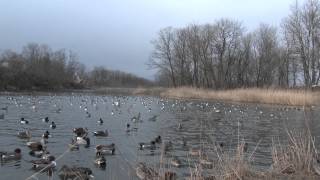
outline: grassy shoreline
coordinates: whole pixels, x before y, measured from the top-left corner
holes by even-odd
[[[175,88],[166,88],[156,87],[146,88],[142,87],[138,88],[114,88],[106,87],[102,88],[75,90],[69,89],[58,91],[26,91],[0,92],[1,95],[16,94],[48,94],[55,93],[53,94],[74,93],[89,93],[107,95],[147,96],[154,96],[164,98],[176,99],[197,100],[214,100],[232,102],[248,103],[271,104],[279,105],[296,106],[310,106],[319,104],[320,96],[320,92],[314,92],[309,90],[287,89],[264,89],[252,88],[244,89],[222,90],[217,90],[201,89],[185,87]]]
[[[146,95],[159,94],[160,97],[166,98],[183,99],[214,100],[234,102],[248,103],[271,104],[281,105],[296,106],[308,106],[317,105],[319,98],[319,93],[310,91],[303,90],[289,89],[284,90],[282,89],[262,89],[254,88],[244,89],[222,90],[216,90],[200,89],[185,87],[179,88],[155,88],[147,89],[139,88],[135,90],[133,94],[142,94]]]

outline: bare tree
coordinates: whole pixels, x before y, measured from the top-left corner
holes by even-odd
[[[154,50],[150,59],[149,66],[153,68],[161,68],[168,69],[170,72],[171,79],[174,87],[176,87],[177,86],[175,78],[175,72],[173,64],[174,56],[173,49],[174,43],[174,33],[172,28],[170,26],[159,31],[157,40],[152,41],[153,47],[154,45]]]
[[[299,59],[300,63],[302,64],[304,81],[305,85],[309,87],[314,84],[317,84],[318,82],[320,72],[319,69],[319,62],[320,54],[319,56],[320,47],[319,43],[320,23],[320,4],[318,0],[308,0],[301,8],[296,2],[296,5],[292,7],[290,15],[284,20],[283,27],[285,32],[287,36],[286,40],[289,48],[294,57]]]

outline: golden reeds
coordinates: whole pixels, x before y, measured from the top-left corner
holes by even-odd
[[[273,143],[272,153],[273,163],[272,167],[272,171],[276,173],[289,174],[295,174],[293,173],[300,174],[311,175],[318,174],[320,175],[318,171],[319,167],[317,160],[318,156],[317,150],[314,144],[314,139],[309,132],[302,132],[298,133],[291,131],[287,132],[289,139],[289,144],[284,147],[279,144],[277,145]]]
[[[316,94],[310,91],[300,90],[291,90],[269,89],[260,89],[256,88],[246,89],[222,90],[216,91],[214,90],[200,89],[185,87],[173,89],[168,89],[159,94],[163,97],[174,98],[183,98],[216,100],[242,102],[257,103],[277,104],[281,105],[302,106],[309,106],[315,104],[317,101]]]

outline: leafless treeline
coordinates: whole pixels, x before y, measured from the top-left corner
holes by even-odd
[[[91,86],[113,87],[129,87],[148,86],[152,86],[153,84],[152,82],[143,78],[138,77],[132,74],[116,70],[109,70],[103,67],[96,67],[91,71],[90,76],[90,80],[89,82]]]
[[[290,15],[283,20],[280,30],[267,24],[261,24],[257,29],[252,32],[247,32],[241,23],[237,21],[228,19],[220,19],[211,24],[206,24],[202,25],[192,24],[182,28],[175,28],[168,27],[160,30],[157,38],[153,41],[154,49],[149,62],[150,66],[159,70],[158,72],[157,81],[165,85],[174,86],[190,86],[222,89],[226,88],[249,87],[267,87],[271,86],[282,87],[290,87],[300,85],[304,85],[310,87],[319,83],[320,73],[320,5],[319,0],[308,0],[305,4],[301,5],[296,4],[292,6]]]
[[[51,50],[47,45],[41,45],[33,43],[25,46],[21,53],[16,52],[9,50],[2,52],[0,58],[0,89],[17,90],[43,89],[42,90],[74,88],[80,88],[100,86],[128,86],[132,87],[140,85],[150,85],[149,81],[124,72],[110,70],[100,67],[90,71],[88,71],[84,65],[79,62],[76,54],[70,51],[64,50],[64,49],[55,51]]]

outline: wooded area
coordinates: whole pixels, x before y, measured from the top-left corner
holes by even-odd
[[[54,51],[46,45],[41,45],[32,43],[23,47],[22,53],[15,52],[11,50],[7,50],[1,53],[0,60],[0,89],[5,90],[44,90],[67,89],[83,88],[102,87],[130,87],[147,86],[153,84],[147,80],[128,73],[113,70],[109,70],[103,67],[96,67],[90,72],[83,64],[78,61],[78,57],[74,52],[63,49]]]
[[[152,41],[154,49],[149,62],[149,66],[158,70],[156,81],[165,86],[188,86],[220,89],[235,88],[258,87],[280,87],[284,88],[300,86],[310,87],[319,84],[320,74],[320,5],[319,0],[308,0],[305,4],[301,5],[295,4],[291,7],[291,12],[283,21],[280,28],[275,27],[267,24],[262,24],[255,30],[249,33],[246,29],[239,21],[228,19],[220,19],[211,24],[191,24],[182,28],[176,28],[168,27],[160,30],[156,39]]]

